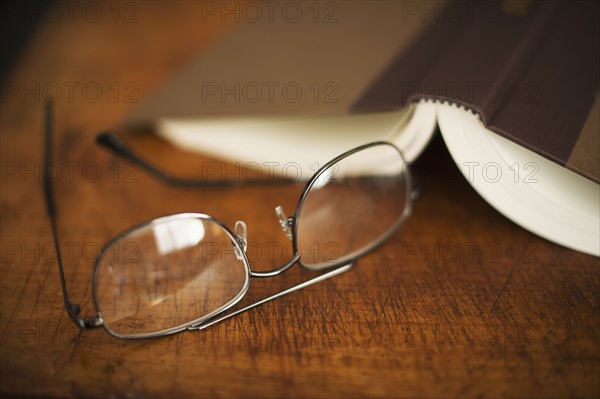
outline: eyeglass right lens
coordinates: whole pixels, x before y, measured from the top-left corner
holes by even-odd
[[[246,258],[236,256],[236,250],[240,249],[233,236],[217,222],[209,218],[177,215],[156,220],[150,224],[132,231],[112,243],[103,253],[96,266],[95,281],[95,299],[105,325],[112,334],[128,338],[152,335],[177,330],[190,323],[206,318],[232,304],[248,289],[249,277]]]
[[[409,180],[407,166],[400,152],[392,145],[385,143],[379,143],[350,154],[321,172],[306,195],[297,217],[297,246],[301,256],[300,263],[309,268],[324,268],[350,260],[365,253],[373,248],[396,229],[410,210]]]

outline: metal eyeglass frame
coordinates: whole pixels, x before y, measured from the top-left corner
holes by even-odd
[[[363,145],[341,154],[325,164],[308,180],[298,201],[294,215],[288,218],[279,206],[275,210],[281,227],[292,242],[293,257],[283,265],[268,271],[252,271],[246,252],[245,224],[241,226],[237,224],[234,232],[221,222],[211,216],[200,213],[182,213],[155,219],[133,227],[123,232],[104,245],[96,260],[92,282],[94,306],[96,311],[95,315],[89,318],[79,318],[81,306],[70,301],[66,284],[56,220],[55,200],[52,183],[47,172],[52,159],[53,113],[51,102],[46,108],[45,135],[45,159],[43,172],[46,203],[54,238],[64,301],[67,312],[73,321],[82,329],[87,328],[104,327],[109,334],[119,338],[137,339],[164,336],[187,330],[201,330],[236,315],[267,302],[343,273],[351,269],[358,258],[371,251],[386,241],[411,214],[413,201],[419,193],[413,189],[411,175],[407,170],[405,176],[407,186],[406,195],[406,206],[396,222],[381,236],[369,245],[352,254],[348,259],[332,263],[324,268],[312,268],[302,262],[297,240],[297,228],[303,205],[310,190],[325,171],[338,162],[360,151],[380,145],[393,147],[397,152],[404,162],[402,152],[394,145],[388,142],[380,141]],[[231,238],[237,256],[241,256],[246,269],[246,280],[243,288],[233,299],[219,308],[199,318],[178,326],[154,332],[131,335],[120,335],[111,330],[102,319],[97,293],[97,276],[100,262],[110,246],[132,232],[141,228],[169,220],[175,220],[179,218],[196,218],[210,221],[220,226]],[[324,273],[272,295],[228,313],[224,313],[238,303],[248,291],[251,278],[264,278],[276,276],[286,271],[296,263],[308,270],[329,270]],[[116,135],[104,133],[98,136],[98,142],[137,164],[169,184],[192,186],[230,185],[226,182],[220,184],[178,179],[163,173],[136,155]]]

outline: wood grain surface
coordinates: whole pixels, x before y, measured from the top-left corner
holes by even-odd
[[[281,203],[291,214],[301,187],[260,186],[236,188],[186,189],[169,187],[94,144],[95,133],[117,124],[124,115],[176,69],[228,28],[221,20],[202,21],[201,2],[178,2],[169,7],[163,2],[102,2],[103,17],[92,23],[82,16],[80,2],[74,17],[43,22],[5,82],[0,112],[2,180],[1,198],[0,353],[0,392],[10,396],[71,397],[428,397],[598,397],[600,393],[600,260],[569,250],[536,237],[503,217],[482,200],[462,177],[437,136],[414,167],[423,183],[423,192],[408,223],[382,247],[361,259],[353,270],[250,311],[206,330],[135,342],[115,339],[101,329],[81,331],[73,324],[64,310],[50,225],[44,205],[41,178],[44,97],[51,94],[53,81],[64,90],[56,102],[56,183],[59,223],[69,290],[85,315],[92,315],[91,270],[99,246],[127,227],[158,216],[185,211],[209,213],[231,226],[238,218],[247,221],[253,252],[249,256],[258,269],[267,269],[289,255],[272,210]],[[178,174],[192,176],[213,160],[179,152],[147,134],[128,133],[126,137],[145,157]],[[276,279],[254,281],[245,302],[275,292],[312,274],[298,269]],[[134,22],[126,23],[124,13],[133,11]],[[101,96],[93,96],[95,86],[102,88]],[[114,6],[123,12],[115,19]],[[70,98],[66,86],[75,88]]]

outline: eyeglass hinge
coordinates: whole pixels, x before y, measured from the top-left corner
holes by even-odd
[[[92,318],[84,319],[84,327],[87,328],[92,328],[101,326],[105,323],[104,322],[100,314],[99,313],[95,315]]]

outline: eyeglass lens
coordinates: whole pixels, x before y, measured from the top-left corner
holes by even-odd
[[[136,229],[117,240],[107,247],[98,263],[95,278],[95,297],[105,325],[114,335],[129,336],[154,333],[175,328],[209,315],[223,308],[247,289],[248,281],[247,265],[236,254],[236,247],[230,234],[218,222],[208,219],[178,215],[161,219],[149,225]]]
[[[354,153],[334,164],[322,172],[306,196],[299,213],[297,222],[297,242],[301,263],[308,268],[323,268],[352,259],[371,249],[396,228],[407,209],[409,200],[407,168],[401,155],[395,147],[382,143]]]

